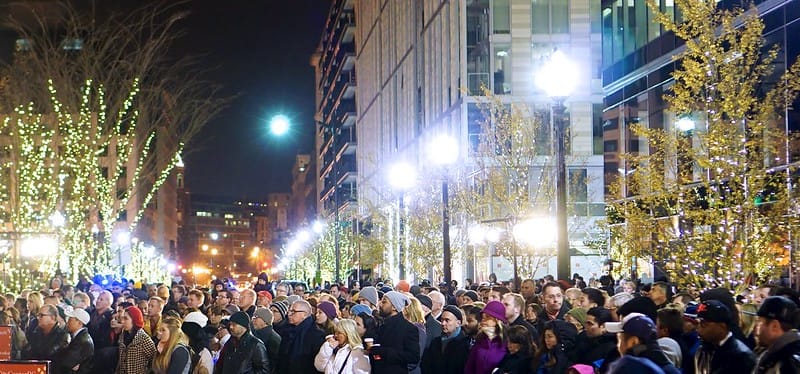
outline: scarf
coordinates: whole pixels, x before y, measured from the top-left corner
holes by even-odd
[[[306,317],[299,325],[290,327],[287,332],[287,336],[286,336],[290,343],[287,345],[288,351],[280,353],[287,354],[291,357],[297,357],[304,354],[304,340],[306,333],[309,329],[315,328],[315,321],[310,317]]]
[[[447,336],[443,334],[441,335],[442,345],[442,350],[444,350],[449,342],[449,341],[458,336],[461,334],[461,328],[459,325],[456,330],[449,336]]]
[[[123,332],[123,342],[126,346],[130,346],[134,339],[136,335],[140,329],[139,327],[133,326],[133,327],[130,332],[124,331]]]

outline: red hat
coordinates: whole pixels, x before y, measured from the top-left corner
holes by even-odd
[[[266,297],[271,303],[272,297],[272,296],[270,292],[268,291],[260,291],[257,293],[258,297]]]
[[[138,307],[134,306],[131,306],[125,309],[126,311],[129,315],[132,320],[133,325],[141,329],[144,325],[144,318],[142,312]]]
[[[410,288],[410,285],[408,281],[404,280],[400,280],[397,284],[395,288],[397,291],[408,292],[409,292]]]

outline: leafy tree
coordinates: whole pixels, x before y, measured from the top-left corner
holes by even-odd
[[[671,122],[693,124],[693,129],[661,128],[638,125],[633,127],[633,133],[648,143],[647,151],[622,155],[635,172],[616,181],[612,189],[617,198],[609,203],[613,241],[620,260],[653,255],[656,264],[681,286],[700,288],[714,286],[744,287],[748,282],[775,277],[790,260],[790,238],[797,223],[791,189],[785,187],[792,182],[793,169],[781,167],[790,161],[782,128],[788,104],[795,100],[800,86],[800,61],[793,62],[781,76],[774,71],[780,53],[777,47],[764,45],[764,25],[755,8],[727,10],[718,8],[715,0],[675,0],[682,18],[679,22],[660,12],[655,1],[648,1],[657,22],[686,42],[686,49],[674,57],[678,66],[673,74],[674,82],[665,98],[674,117]]]
[[[0,176],[0,222],[7,232],[17,233],[54,231],[47,218],[54,212],[60,211],[67,220],[59,232],[59,254],[45,260],[42,268],[49,272],[64,271],[74,279],[79,275],[115,270],[110,237],[114,229],[134,231],[143,213],[178,162],[186,144],[229,100],[218,97],[216,87],[199,79],[194,57],[170,58],[167,52],[174,40],[182,35],[178,26],[186,14],[175,5],[154,4],[142,8],[115,12],[96,9],[91,15],[66,5],[52,5],[46,14],[38,13],[35,5],[21,17],[8,19],[7,26],[19,36],[14,59],[0,70],[0,161],[3,171]],[[108,240],[98,240],[92,229],[98,230]]]

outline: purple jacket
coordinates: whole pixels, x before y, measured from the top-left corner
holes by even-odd
[[[506,354],[506,347],[502,340],[498,337],[491,341],[481,334],[475,344],[470,351],[466,364],[464,374],[489,374],[495,369]]]

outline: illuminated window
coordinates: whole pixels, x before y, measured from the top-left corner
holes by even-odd
[[[224,218],[229,219],[235,218],[234,217],[234,215],[229,213],[225,213],[227,214],[224,214]]]

